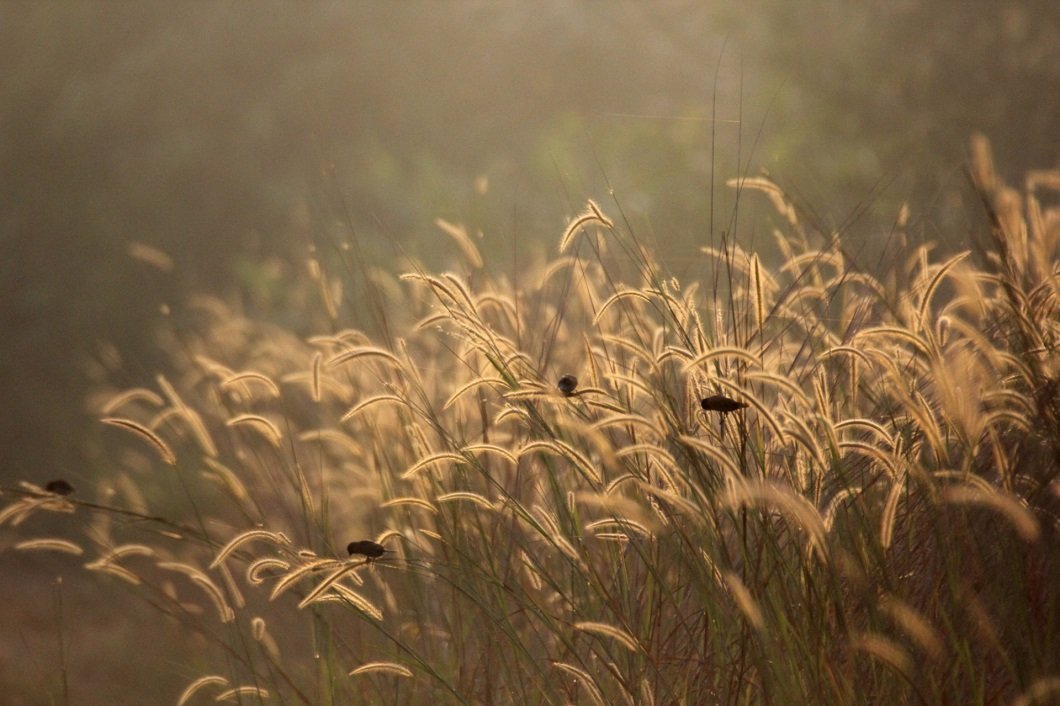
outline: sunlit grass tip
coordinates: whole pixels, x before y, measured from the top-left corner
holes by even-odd
[[[608,637],[616,641],[629,651],[634,652],[643,651],[641,647],[633,636],[624,630],[610,624],[595,622],[578,622],[574,624],[574,629],[584,632]]]
[[[177,700],[177,706],[185,706],[198,691],[208,686],[227,686],[229,682],[227,678],[219,675],[209,675],[197,679],[187,686]]]
[[[131,431],[148,441],[159,454],[164,462],[170,465],[176,465],[176,456],[167,444],[155,433],[149,429],[135,421],[123,418],[111,417],[105,417],[101,419],[102,423],[126,429]]]
[[[356,676],[373,673],[382,673],[409,678],[413,677],[413,672],[406,667],[398,663],[378,661],[364,664],[350,671],[347,676]]]
[[[604,215],[597,205],[591,200],[587,200],[587,209],[573,219],[564,232],[559,245],[559,252],[565,252],[570,243],[579,230],[588,225],[595,223],[607,229],[613,229],[614,225],[612,220]]]
[[[77,556],[81,555],[85,552],[80,546],[67,540],[56,538],[41,538],[37,539],[24,541],[16,544],[14,549],[22,551],[55,551],[69,554]]]
[[[238,415],[226,421],[226,426],[233,427],[245,426],[253,429],[261,435],[274,447],[279,448],[281,444],[283,436],[278,426],[274,422],[263,416],[249,413]]]
[[[208,567],[212,569],[219,565],[241,545],[250,541],[261,540],[267,541],[275,545],[284,546],[290,546],[290,540],[283,532],[276,532],[260,529],[246,531],[238,535],[231,540],[220,550],[215,558]]]

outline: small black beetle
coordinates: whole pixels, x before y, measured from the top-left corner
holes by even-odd
[[[712,395],[701,400],[701,406],[706,411],[716,411],[722,413],[727,413],[748,407],[747,403],[737,401],[723,395]]]
[[[52,493],[63,496],[70,495],[74,490],[73,486],[63,479],[51,480],[45,485],[45,490]]]
[[[566,374],[559,378],[557,385],[558,388],[563,395],[568,397],[573,395],[578,385],[578,380],[574,375]]]
[[[370,540],[351,541],[347,546],[347,551],[350,556],[357,555],[362,555],[370,560],[382,557],[387,551],[382,545]]]

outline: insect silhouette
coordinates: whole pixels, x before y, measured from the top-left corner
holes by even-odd
[[[370,540],[351,541],[347,546],[347,551],[350,556],[357,555],[363,555],[370,561],[382,557],[388,550],[381,545]]]
[[[74,487],[66,481],[61,479],[51,481],[46,484],[44,489],[49,492],[64,496],[69,495],[74,491]]]
[[[723,414],[733,412],[748,407],[747,403],[737,401],[728,397],[719,394],[706,397],[701,400],[701,407],[706,411],[715,411]]]
[[[578,379],[573,375],[565,374],[557,381],[557,387],[564,396],[569,397],[574,394],[578,384]]]

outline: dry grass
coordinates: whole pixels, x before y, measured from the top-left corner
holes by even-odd
[[[1020,193],[999,183],[981,143],[971,173],[991,224],[993,247],[936,261],[926,245],[904,253],[886,273],[859,270],[829,234],[813,234],[782,190],[765,179],[739,179],[732,186],[765,193],[785,227],[776,235],[787,260],[774,270],[730,241],[703,249],[713,281],[680,283],[662,272],[628,226],[591,201],[560,238],[561,259],[520,275],[523,292],[496,278],[416,271],[377,290],[403,312],[388,322],[393,346],[341,327],[307,340],[239,318],[215,302],[204,303],[200,328],[180,333],[182,375],[149,388],[111,393],[101,406],[109,422],[133,432],[116,496],[105,504],[55,496],[31,485],[15,490],[0,517],[26,536],[44,512],[75,510],[69,538],[23,539],[21,549],[53,550],[127,584],[168,618],[205,638],[212,668],[171,702],[561,704],[819,703],[1046,703],[1060,679],[1060,554],[1057,550],[1060,455],[1060,318],[1059,217],[1041,202],[1060,177],[1037,173]],[[378,560],[344,556],[347,542],[371,536],[389,550]],[[149,515],[137,487],[169,487],[166,517]],[[698,400],[717,393],[745,401],[748,408],[727,414],[702,411]],[[482,264],[464,228],[439,221],[477,271]],[[337,298],[321,263],[312,270],[331,318]],[[573,394],[555,388],[564,373],[583,382]],[[137,453],[146,440],[157,455]]]

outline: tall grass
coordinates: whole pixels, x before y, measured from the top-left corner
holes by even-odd
[[[739,179],[732,186],[773,202],[784,263],[773,270],[729,239],[703,249],[704,281],[679,282],[662,271],[619,211],[591,202],[561,237],[558,258],[518,275],[523,291],[479,268],[476,249],[461,246],[473,276],[417,271],[372,285],[388,313],[393,346],[337,324],[306,340],[241,318],[215,301],[199,301],[200,325],[169,340],[181,373],[100,400],[106,441],[122,466],[114,499],[99,503],[86,491],[63,497],[29,484],[10,490],[0,520],[29,536],[42,512],[92,517],[60,537],[29,539],[19,549],[60,551],[105,581],[122,582],[170,619],[205,638],[206,650],[188,658],[203,670],[172,703],[239,703],[692,704],[1054,703],[1060,696],[1060,564],[1057,536],[1060,501],[1059,215],[1041,202],[1060,191],[1060,174],[1033,173],[1019,192],[998,181],[984,143],[977,143],[970,173],[993,238],[985,248],[936,259],[927,244],[895,252],[891,268],[858,269],[835,234],[813,232],[782,189],[765,179]],[[310,268],[334,323],[342,314],[339,281],[318,262]],[[345,555],[348,541],[374,539],[389,551],[377,560]],[[748,404],[734,413],[703,411],[699,399],[717,393]],[[577,388],[556,389],[561,375],[577,376]],[[900,218],[892,241],[907,242]]]

